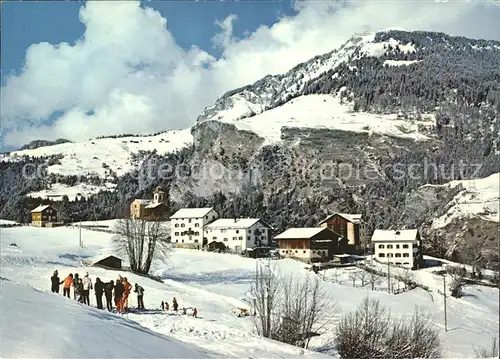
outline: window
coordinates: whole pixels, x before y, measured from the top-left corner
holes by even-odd
[[[384,249],[384,245],[382,244],[381,244],[377,247],[380,249]]]
[[[194,240],[194,243],[198,243],[198,240]]]
[[[175,240],[176,243],[178,243],[178,240]]]
[[[183,223],[182,222],[181,227],[185,227],[185,224]]]
[[[224,238],[223,241],[226,242],[228,241],[228,238]]]
[[[215,236],[214,235],[213,240],[217,240],[217,237]]]
[[[235,235],[233,238],[233,240],[237,240],[238,239]]]
[[[199,236],[199,232],[197,231],[195,232],[194,233],[195,236]]]
[[[199,223],[195,223],[195,227],[199,227]]]
[[[190,224],[192,220],[191,219],[187,220],[189,221]]]
[[[408,262],[404,262],[403,265],[409,265],[409,263]]]
[[[387,256],[388,257],[393,257],[393,254],[392,253],[388,253]]]
[[[238,237],[239,240],[243,240],[243,237],[241,236]]]
[[[386,256],[385,255],[384,253],[379,253],[379,255],[378,256],[382,258]]]
[[[398,265],[401,265],[401,262],[397,262],[394,264]]]
[[[178,236],[179,234],[179,232],[175,232],[175,234],[173,235]]]
[[[396,244],[396,249],[399,249],[400,247],[400,245],[398,244]]]
[[[240,233],[239,232],[239,230],[236,230],[236,234]]]
[[[225,233],[225,229],[221,229],[220,231],[221,233]]]
[[[387,249],[392,249],[393,247],[392,243],[391,245],[390,243],[388,246],[387,244]]]
[[[402,246],[403,249],[408,249],[409,248],[408,244],[403,244],[403,248]]]
[[[184,239],[183,238],[181,242],[184,243]]]
[[[304,255],[306,252],[306,250],[303,250]]]
[[[401,253],[395,253],[395,257],[401,257]]]
[[[206,214],[205,219],[208,219],[208,215],[207,216]]]
[[[407,253],[403,253],[403,257],[409,257],[409,254]]]
[[[249,237],[247,237],[247,241],[250,241],[252,239]]]

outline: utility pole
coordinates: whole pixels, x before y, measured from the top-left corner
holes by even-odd
[[[447,309],[446,292],[446,275],[443,275],[443,288],[444,306],[444,316],[445,328],[445,332],[447,332]]]
[[[83,248],[82,236],[81,229],[81,221],[80,219],[79,226],[79,244],[80,248]]]
[[[388,271],[388,291],[389,295],[391,293],[390,272],[390,263],[389,259],[387,259]]]

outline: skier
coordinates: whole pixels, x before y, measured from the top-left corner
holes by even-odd
[[[73,276],[71,272],[64,280],[62,283],[64,283],[63,288],[63,296],[70,298],[70,289],[73,284]]]
[[[182,309],[182,314],[185,315],[187,314],[186,308],[184,306]]]
[[[93,287],[91,279],[89,278],[89,274],[90,273],[86,272],[85,276],[82,281],[83,281],[83,299],[85,304],[90,305],[90,300],[89,293],[92,288],[93,290]]]
[[[104,288],[104,292],[106,300],[107,310],[111,312],[113,308],[112,303],[112,296],[114,285],[114,283],[112,279],[111,281],[105,284]]]
[[[72,286],[74,287],[74,300],[77,300],[77,298],[80,294],[78,292],[77,287],[78,289],[79,278],[79,274],[77,273],[75,273],[73,280]]]
[[[138,293],[137,294],[137,308],[140,309],[145,309],[144,306],[143,298],[144,292],[144,288],[136,283],[135,284],[134,292]]]
[[[53,275],[51,278],[51,289],[52,293],[59,293],[59,287],[62,282],[60,282],[60,280],[58,276],[58,272],[56,269],[53,273]]]
[[[195,318],[197,318],[197,314],[198,312],[196,306],[193,311],[192,317],[193,316]]]
[[[115,305],[117,309],[117,312],[120,313],[122,312],[122,297],[124,292],[124,288],[122,283],[121,280],[121,276],[120,278],[116,280],[116,283],[114,289],[115,301]]]
[[[122,309],[124,310],[128,310],[128,298],[131,291],[132,290],[132,286],[128,281],[126,277],[124,277],[123,280],[122,284],[123,284],[124,291],[122,299]]]
[[[80,278],[78,278],[78,283],[76,288],[76,292],[78,296],[78,299],[77,299],[79,303],[84,303],[84,291],[83,280]]]
[[[102,298],[105,287],[105,283],[102,282],[99,277],[97,277],[95,283],[95,293],[97,305],[98,310],[99,309],[103,309],[103,307]]]
[[[168,302],[163,303],[165,304],[165,310],[168,311],[169,311],[169,306]]]
[[[178,304],[176,299],[177,298],[173,297],[173,310],[177,312],[178,308]]]
[[[165,310],[165,304],[162,300],[161,305],[161,309],[162,311]]]

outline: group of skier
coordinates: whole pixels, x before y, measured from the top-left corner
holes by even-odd
[[[172,303],[172,307],[175,313],[176,312],[178,311],[178,303],[176,297],[173,297]],[[166,301],[162,301],[160,306],[162,310],[169,311],[169,303]],[[197,312],[198,314],[197,308],[193,308],[193,311],[192,316],[196,318],[197,318]],[[186,315],[187,314],[186,310],[187,309],[183,307],[182,310],[182,314]]]
[[[87,271],[82,279],[77,272],[74,276],[71,272],[65,279],[61,281],[58,276],[58,271],[55,270],[51,279],[51,289],[53,293],[59,293],[60,286],[63,285],[63,295],[70,298],[70,290],[73,286],[73,295],[74,299],[83,304],[90,305],[90,291],[94,290],[96,298],[97,308],[103,309],[103,295],[105,295],[107,311],[113,311],[113,295],[114,293],[114,302],[117,312],[122,313],[128,310],[128,299],[133,286],[128,282],[127,277],[120,277],[115,281],[103,282],[98,276],[93,284]],[[137,294],[137,309],[145,309],[143,300],[144,292],[144,288],[135,282],[134,290]]]

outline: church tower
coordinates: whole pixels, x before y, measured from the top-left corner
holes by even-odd
[[[162,187],[157,187],[154,191],[153,202],[156,203],[163,203],[165,200],[165,192],[160,188]]]

